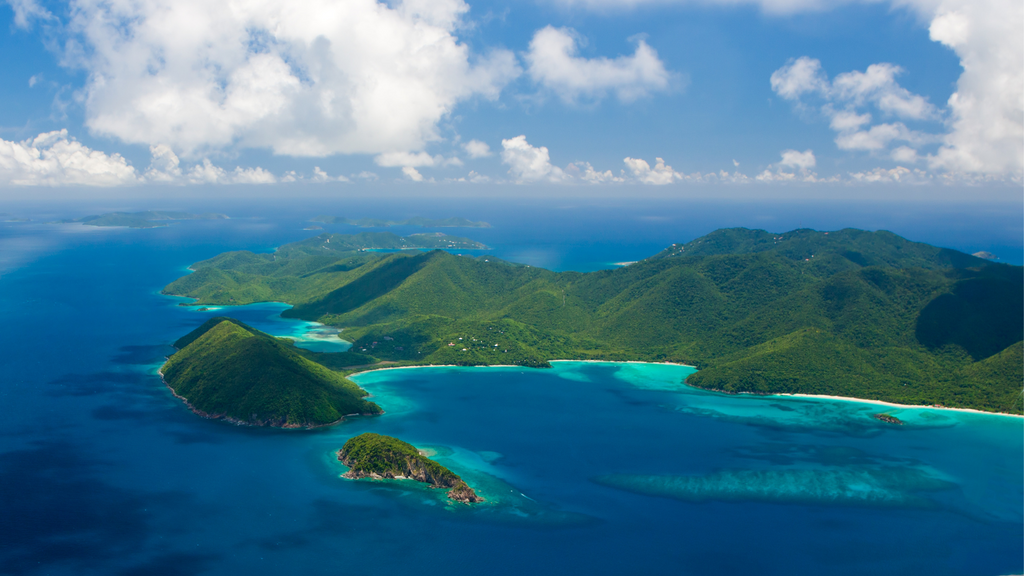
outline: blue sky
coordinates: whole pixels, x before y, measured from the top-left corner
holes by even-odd
[[[172,0],[46,2],[11,0],[1,11],[0,184],[5,190],[35,186],[182,186],[221,183],[345,182],[354,187],[395,182],[465,182],[466,187],[523,184],[579,186],[837,186],[874,183],[1020,187],[1024,149],[1024,9],[1017,0],[906,0],[884,1],[775,0],[565,0],[512,3],[452,0],[409,0],[384,4],[370,0],[286,2]]]

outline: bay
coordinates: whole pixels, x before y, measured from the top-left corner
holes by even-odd
[[[305,236],[297,220],[252,218],[220,222],[188,222],[162,229],[134,230],[27,224],[0,225],[0,319],[0,408],[0,574],[132,574],[406,572],[457,574],[577,573],[766,574],[1009,574],[1024,570],[1024,421],[1019,418],[807,398],[727,396],[690,389],[679,382],[692,369],[677,366],[565,362],[543,371],[517,368],[443,368],[376,371],[355,376],[387,413],[312,432],[253,429],[198,418],[173,397],[155,374],[174,341],[213,315],[228,314],[276,335],[310,339],[318,327],[279,318],[282,303],[198,311],[158,292],[192,263],[235,248],[265,251]],[[347,481],[333,453],[350,437],[366,430],[395,435],[424,448],[476,486],[488,502],[476,507],[450,505],[440,492],[411,483]],[[580,252],[579,236],[550,237],[544,252],[562,268],[590,268],[639,257],[660,239],[636,227],[637,243],[605,259],[598,247]],[[526,249],[499,236],[486,240],[511,258]],[[884,409],[908,422],[899,428],[871,418]]]

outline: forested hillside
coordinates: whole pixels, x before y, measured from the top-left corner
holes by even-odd
[[[444,364],[515,364],[542,366],[556,358],[669,361],[693,364],[702,369],[687,380],[691,385],[732,392],[792,392],[845,395],[910,403],[927,403],[1021,412],[1024,275],[1021,267],[996,264],[959,252],[912,242],[888,232],[794,230],[784,234],[729,228],[667,249],[648,259],[620,269],[588,273],[556,272],[503,262],[491,256],[458,256],[442,251],[380,254],[323,248],[323,237],[281,247],[275,254],[229,253],[192,265],[196,272],[167,286],[165,292],[197,298],[197,304],[234,304],[275,300],[295,304],[285,315],[341,326],[354,349],[322,362],[333,367],[386,361]]]
[[[280,340],[233,319],[220,317],[212,319],[174,343],[178,350],[160,369],[167,385],[196,412],[211,418],[221,418],[252,425],[287,427],[313,427],[335,423],[352,414],[372,415],[382,412],[377,405],[364,399],[367,393],[352,382],[303,356],[290,342]]]

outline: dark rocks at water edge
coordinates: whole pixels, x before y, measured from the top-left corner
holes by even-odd
[[[886,414],[876,414],[872,416],[878,420],[891,424],[899,425],[903,425],[905,423],[897,418],[893,416]]]
[[[468,504],[484,501],[458,475],[420,453],[414,446],[396,438],[373,433],[365,433],[348,440],[338,454],[338,459],[351,469],[343,476],[352,479],[368,478],[379,479],[410,479],[429,484],[433,488],[449,488],[448,496],[451,500]]]

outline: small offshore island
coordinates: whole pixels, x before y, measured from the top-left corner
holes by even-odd
[[[220,317],[211,319],[173,344],[179,350],[169,358],[160,371],[166,385],[197,414],[212,419],[224,419],[237,424],[291,428],[310,428],[334,424],[351,415],[374,415],[383,413],[379,406],[364,399],[368,393],[349,380],[305,357],[290,341],[273,337],[231,318]]]
[[[72,223],[80,223],[87,226],[106,227],[153,228],[168,226],[166,222],[170,221],[193,220],[219,220],[230,219],[225,214],[211,213],[196,214],[176,211],[144,211],[131,213],[125,212],[114,212],[87,216],[75,219],[67,219],[54,222],[63,224]]]
[[[470,504],[484,501],[458,475],[422,454],[412,445],[393,437],[372,433],[364,433],[348,440],[338,453],[338,460],[351,469],[342,476],[352,479],[368,478],[379,479],[410,479],[429,484],[433,488],[446,488],[450,489],[447,495],[453,501]]]

